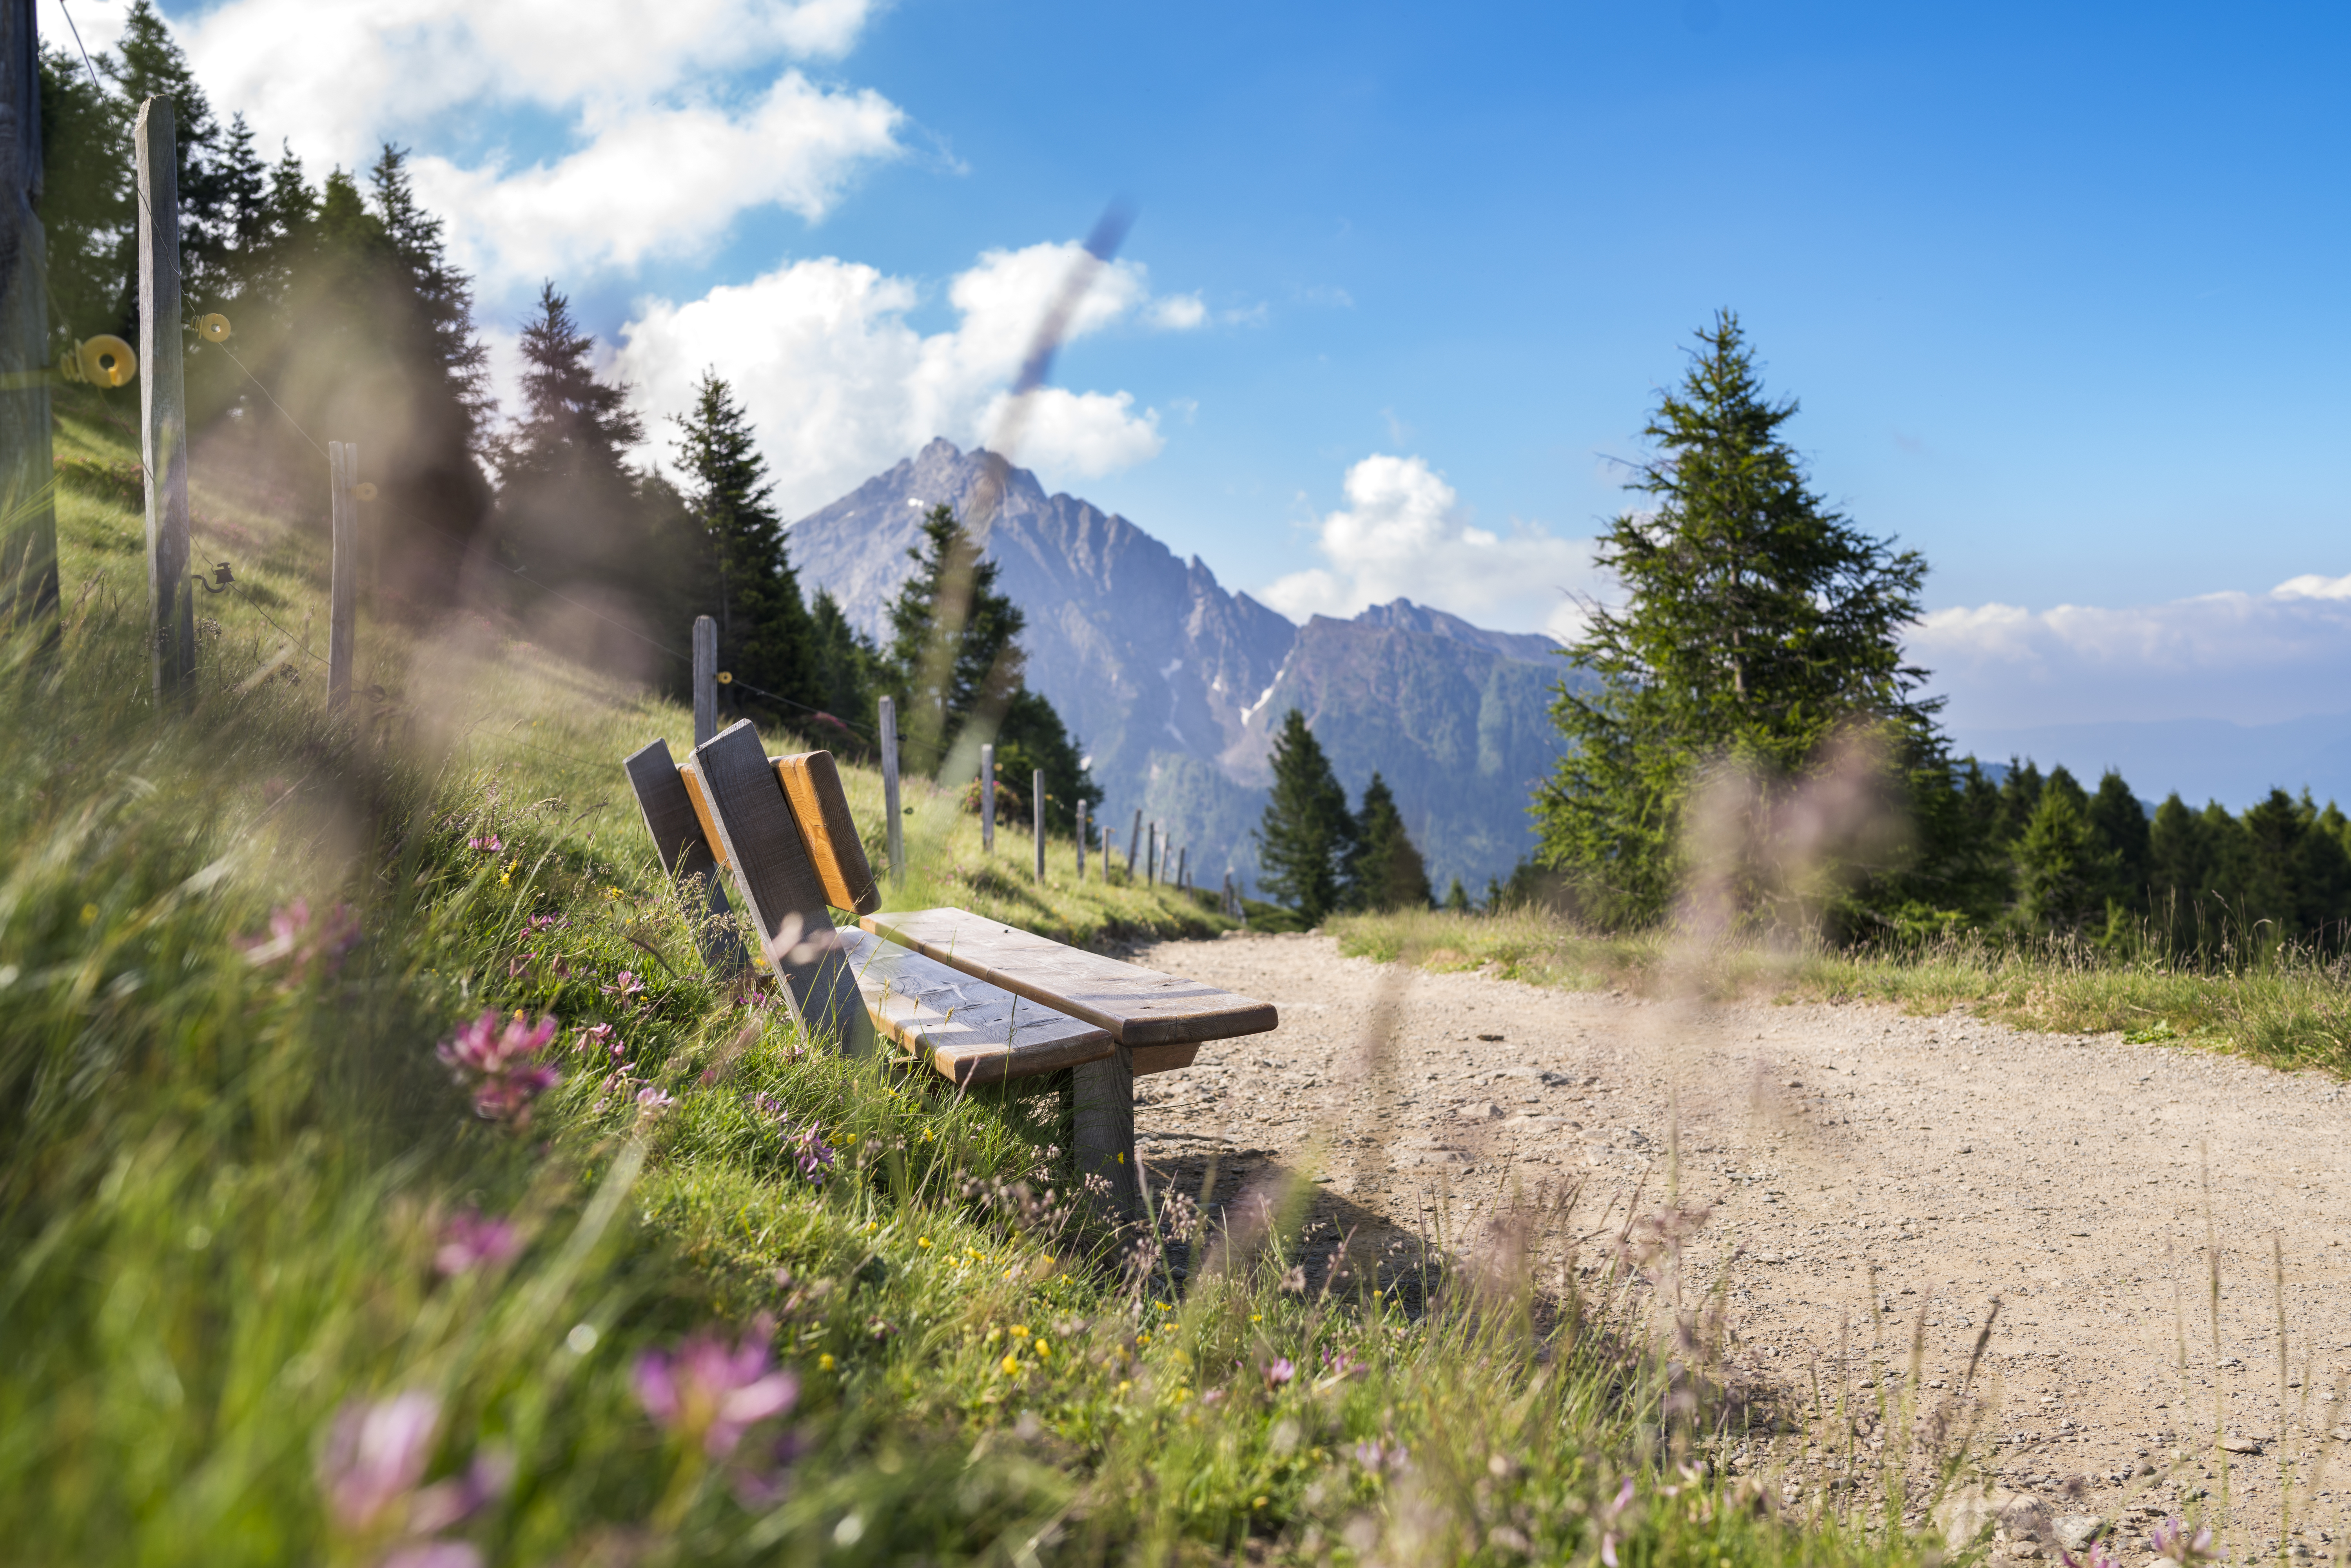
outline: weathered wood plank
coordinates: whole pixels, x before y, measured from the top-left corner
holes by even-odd
[[[665,872],[676,885],[686,917],[697,927],[701,955],[712,973],[729,979],[747,967],[747,957],[728,920],[731,910],[707,837],[688,791],[687,778],[674,763],[664,740],[658,738],[624,760],[624,768]]]
[[[717,832],[715,841],[733,872],[789,1006],[809,1033],[834,1033],[846,1051],[862,1052],[872,1044],[872,1028],[827,907],[824,894],[787,797],[752,724],[740,720],[695,749],[695,763]]]
[[[831,906],[865,915],[880,909],[881,898],[831,754],[821,750],[775,758],[778,779],[789,801]]]
[[[1280,1022],[1274,1006],[1203,984],[1067,946],[1044,937],[951,907],[866,916],[861,923],[865,928],[944,964],[1110,1030],[1113,1038],[1130,1048],[1179,1046],[1270,1030]],[[1184,1064],[1162,1057],[1165,1065],[1136,1063],[1137,1072]]]
[[[174,105],[168,96],[143,100],[134,126],[138,212],[141,452],[145,478],[153,690],[159,711],[192,705],[195,695],[195,656],[187,456],[187,426],[183,360],[183,282]]]
[[[1113,1056],[1116,1049],[1107,1031],[990,985],[862,930],[846,930],[841,936],[869,1013],[881,1032],[925,1060],[943,1076],[968,1087],[1044,1074]]]
[[[1134,1082],[1136,1071],[1122,1055],[1080,1064],[1073,1071],[1071,1092],[1075,1164],[1081,1178],[1099,1176],[1109,1186],[1108,1203],[1121,1218],[1132,1218],[1136,1205],[1136,1177],[1134,1143]]]

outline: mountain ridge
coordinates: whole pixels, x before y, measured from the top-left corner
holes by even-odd
[[[1053,702],[1089,756],[1092,773],[1108,792],[1103,818],[1125,828],[1138,809],[1190,850],[1195,880],[1212,883],[1228,870],[1252,883],[1258,867],[1249,831],[1262,810],[1272,734],[1290,706],[1301,707],[1353,797],[1377,768],[1389,781],[1440,890],[1456,874],[1473,887],[1507,872],[1534,843],[1525,803],[1558,752],[1547,714],[1552,688],[1568,674],[1551,638],[1482,629],[1459,617],[1401,599],[1343,621],[1316,615],[1301,627],[1243,592],[1226,590],[1197,555],[1185,560],[1134,522],[1064,493],[1048,494],[1033,475],[980,449],[967,454],[942,438],[789,527],[786,545],[803,584],[831,591],[854,626],[881,637],[925,509],[943,502],[967,518],[989,496],[974,532],[999,570],[998,585],[1026,614],[1029,683]]]

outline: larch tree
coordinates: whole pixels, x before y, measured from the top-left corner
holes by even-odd
[[[1643,433],[1653,452],[1627,483],[1646,503],[1620,516],[1601,540],[1595,561],[1623,590],[1619,605],[1592,605],[1584,634],[1565,653],[1598,682],[1587,691],[1562,682],[1552,709],[1567,751],[1534,800],[1542,864],[1562,873],[1588,914],[1617,923],[1654,921],[1670,910],[1687,873],[1688,810],[1711,774],[1736,769],[1767,800],[1781,798],[1871,741],[1882,750],[1890,781],[1950,788],[1950,771],[1930,718],[1938,703],[1917,695],[1925,673],[1904,662],[1899,635],[1918,615],[1924,559],[1863,532],[1816,496],[1782,430],[1799,405],[1767,398],[1738,318],[1726,310],[1698,334],[1682,386],[1661,396]]]

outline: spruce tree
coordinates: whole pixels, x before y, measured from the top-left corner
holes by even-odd
[[[1355,824],[1346,807],[1345,794],[1300,710],[1291,708],[1274,738],[1271,759],[1273,777],[1270,800],[1253,835],[1259,854],[1261,889],[1275,900],[1294,908],[1307,926],[1318,925],[1325,915],[1339,907],[1345,887],[1345,872],[1355,841]]]
[[[872,731],[876,722],[875,699],[882,656],[875,642],[851,624],[844,611],[829,590],[820,588],[810,606],[809,650],[817,705],[859,735]]]
[[[1442,906],[1449,913],[1467,914],[1471,910],[1468,896],[1460,877],[1456,876],[1452,880]]]
[[[692,412],[680,419],[677,457],[707,555],[709,612],[718,622],[720,666],[747,684],[782,699],[787,721],[803,729],[831,696],[813,676],[810,621],[786,549],[782,521],[773,504],[773,486],[747,415],[728,384],[710,368],[698,382]],[[756,692],[740,695],[744,702],[759,700]]]
[[[2105,901],[2116,875],[2116,857],[2101,843],[2088,814],[2088,797],[2063,767],[2053,769],[2015,850],[2019,892],[2018,914],[2027,927],[2043,932],[2071,932],[2104,915]]]
[[[41,110],[45,174],[40,213],[46,235],[47,283],[52,322],[52,352],[99,332],[120,333],[133,324],[120,251],[127,235],[135,257],[135,205],[130,128],[118,102],[91,80],[79,57],[51,47],[41,56]]]
[[[2150,873],[2151,836],[2148,817],[2119,771],[2107,768],[2087,807],[2088,817],[2104,847],[2115,856],[2117,878],[2112,892],[2134,910],[2143,904]]]
[[[1535,801],[1542,863],[1567,873],[1585,908],[1605,920],[1646,921],[1665,913],[1683,879],[1683,813],[1708,769],[1735,767],[1769,792],[1785,791],[1818,769],[1856,731],[1879,741],[1899,789],[1950,789],[1949,769],[1931,724],[1937,703],[1916,695],[1925,673],[1903,662],[1899,635],[1918,616],[1924,559],[1862,532],[1815,496],[1782,429],[1799,405],[1766,398],[1737,317],[1725,311],[1698,338],[1683,387],[1662,396],[1643,434],[1656,451],[1629,484],[1648,504],[1621,516],[1602,540],[1595,559],[1625,591],[1622,608],[1595,607],[1569,659],[1599,680],[1588,694],[1562,681],[1552,712],[1569,747]]]
[[[540,582],[561,583],[612,575],[615,568],[635,564],[628,543],[638,491],[626,453],[643,439],[643,421],[628,407],[628,388],[598,378],[590,361],[595,340],[580,329],[565,298],[549,283],[543,285],[538,313],[520,332],[523,404],[512,427],[496,444],[500,545],[514,560]]]
[[[1425,909],[1434,901],[1422,856],[1412,842],[1389,788],[1375,769],[1368,782],[1355,817],[1356,834],[1349,861],[1345,901],[1349,907],[1384,912],[1405,908]]]
[[[999,723],[1015,692],[1022,686],[1026,657],[1016,640],[1025,626],[1025,615],[996,585],[999,570],[944,503],[931,507],[923,519],[921,542],[905,552],[915,567],[890,609],[891,635],[886,678],[899,706],[910,750],[930,766],[941,764],[954,738],[975,715]]]

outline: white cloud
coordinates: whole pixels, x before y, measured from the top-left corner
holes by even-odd
[[[1207,312],[1204,301],[1196,294],[1165,297],[1156,301],[1145,317],[1149,324],[1162,330],[1190,330],[1197,328],[1206,322]]]
[[[1552,630],[1581,623],[1570,594],[1599,588],[1588,540],[1559,538],[1538,526],[1516,526],[1507,535],[1470,525],[1462,515],[1456,491],[1421,458],[1375,455],[1353,465],[1344,479],[1347,508],[1328,513],[1316,522],[1318,546],[1328,565],[1283,576],[1258,596],[1275,609],[1300,620],[1311,613],[1350,617],[1369,605],[1404,597],[1505,630]]]
[[[176,29],[215,106],[246,111],[266,150],[287,139],[317,172],[330,163],[364,167],[385,139],[426,143],[413,166],[421,195],[448,217],[454,250],[492,298],[528,287],[542,277],[632,266],[651,255],[691,255],[709,248],[742,212],[775,204],[813,220],[865,166],[899,154],[903,112],[875,92],[815,85],[783,61],[835,58],[851,48],[876,6],[869,0],[224,0]],[[430,151],[453,131],[528,125],[532,116],[556,120],[566,152],[522,164],[496,152],[465,163]]]
[[[1933,673],[1932,688],[1950,695],[1950,722],[1970,727],[2200,717],[2262,723],[2351,706],[2341,673],[2351,664],[2351,579],[2304,575],[2261,593],[2228,591],[2146,606],[2114,608],[2064,605],[2038,612],[1999,603],[1933,611],[1907,640],[1909,655]]]
[[[961,318],[954,329],[925,335],[906,320],[923,297],[917,283],[835,257],[793,262],[745,284],[723,286],[691,302],[645,299],[622,331],[615,370],[634,385],[657,430],[691,402],[693,386],[705,366],[715,366],[751,413],[787,517],[814,510],[939,434],[967,445],[997,438],[1008,390],[1040,320],[1083,250],[1070,242],[987,253],[951,282],[946,298]],[[1015,459],[1051,474],[1087,477],[1147,459],[1162,449],[1155,410],[1135,411],[1131,394],[1047,387],[1030,398]],[[1118,261],[1102,267],[1071,323],[1072,340],[1148,312],[1152,306],[1144,267]]]
[[[495,280],[525,282],[594,267],[633,267],[648,256],[695,253],[745,210],[774,204],[812,220],[823,215],[849,181],[867,164],[896,155],[903,112],[875,92],[822,89],[794,70],[785,72],[750,110],[734,115],[710,105],[673,108],[636,106],[592,114],[587,145],[559,160],[512,172],[494,164],[465,168],[441,157],[418,157],[411,165],[419,196],[432,210],[449,214],[452,251],[459,265]]]

